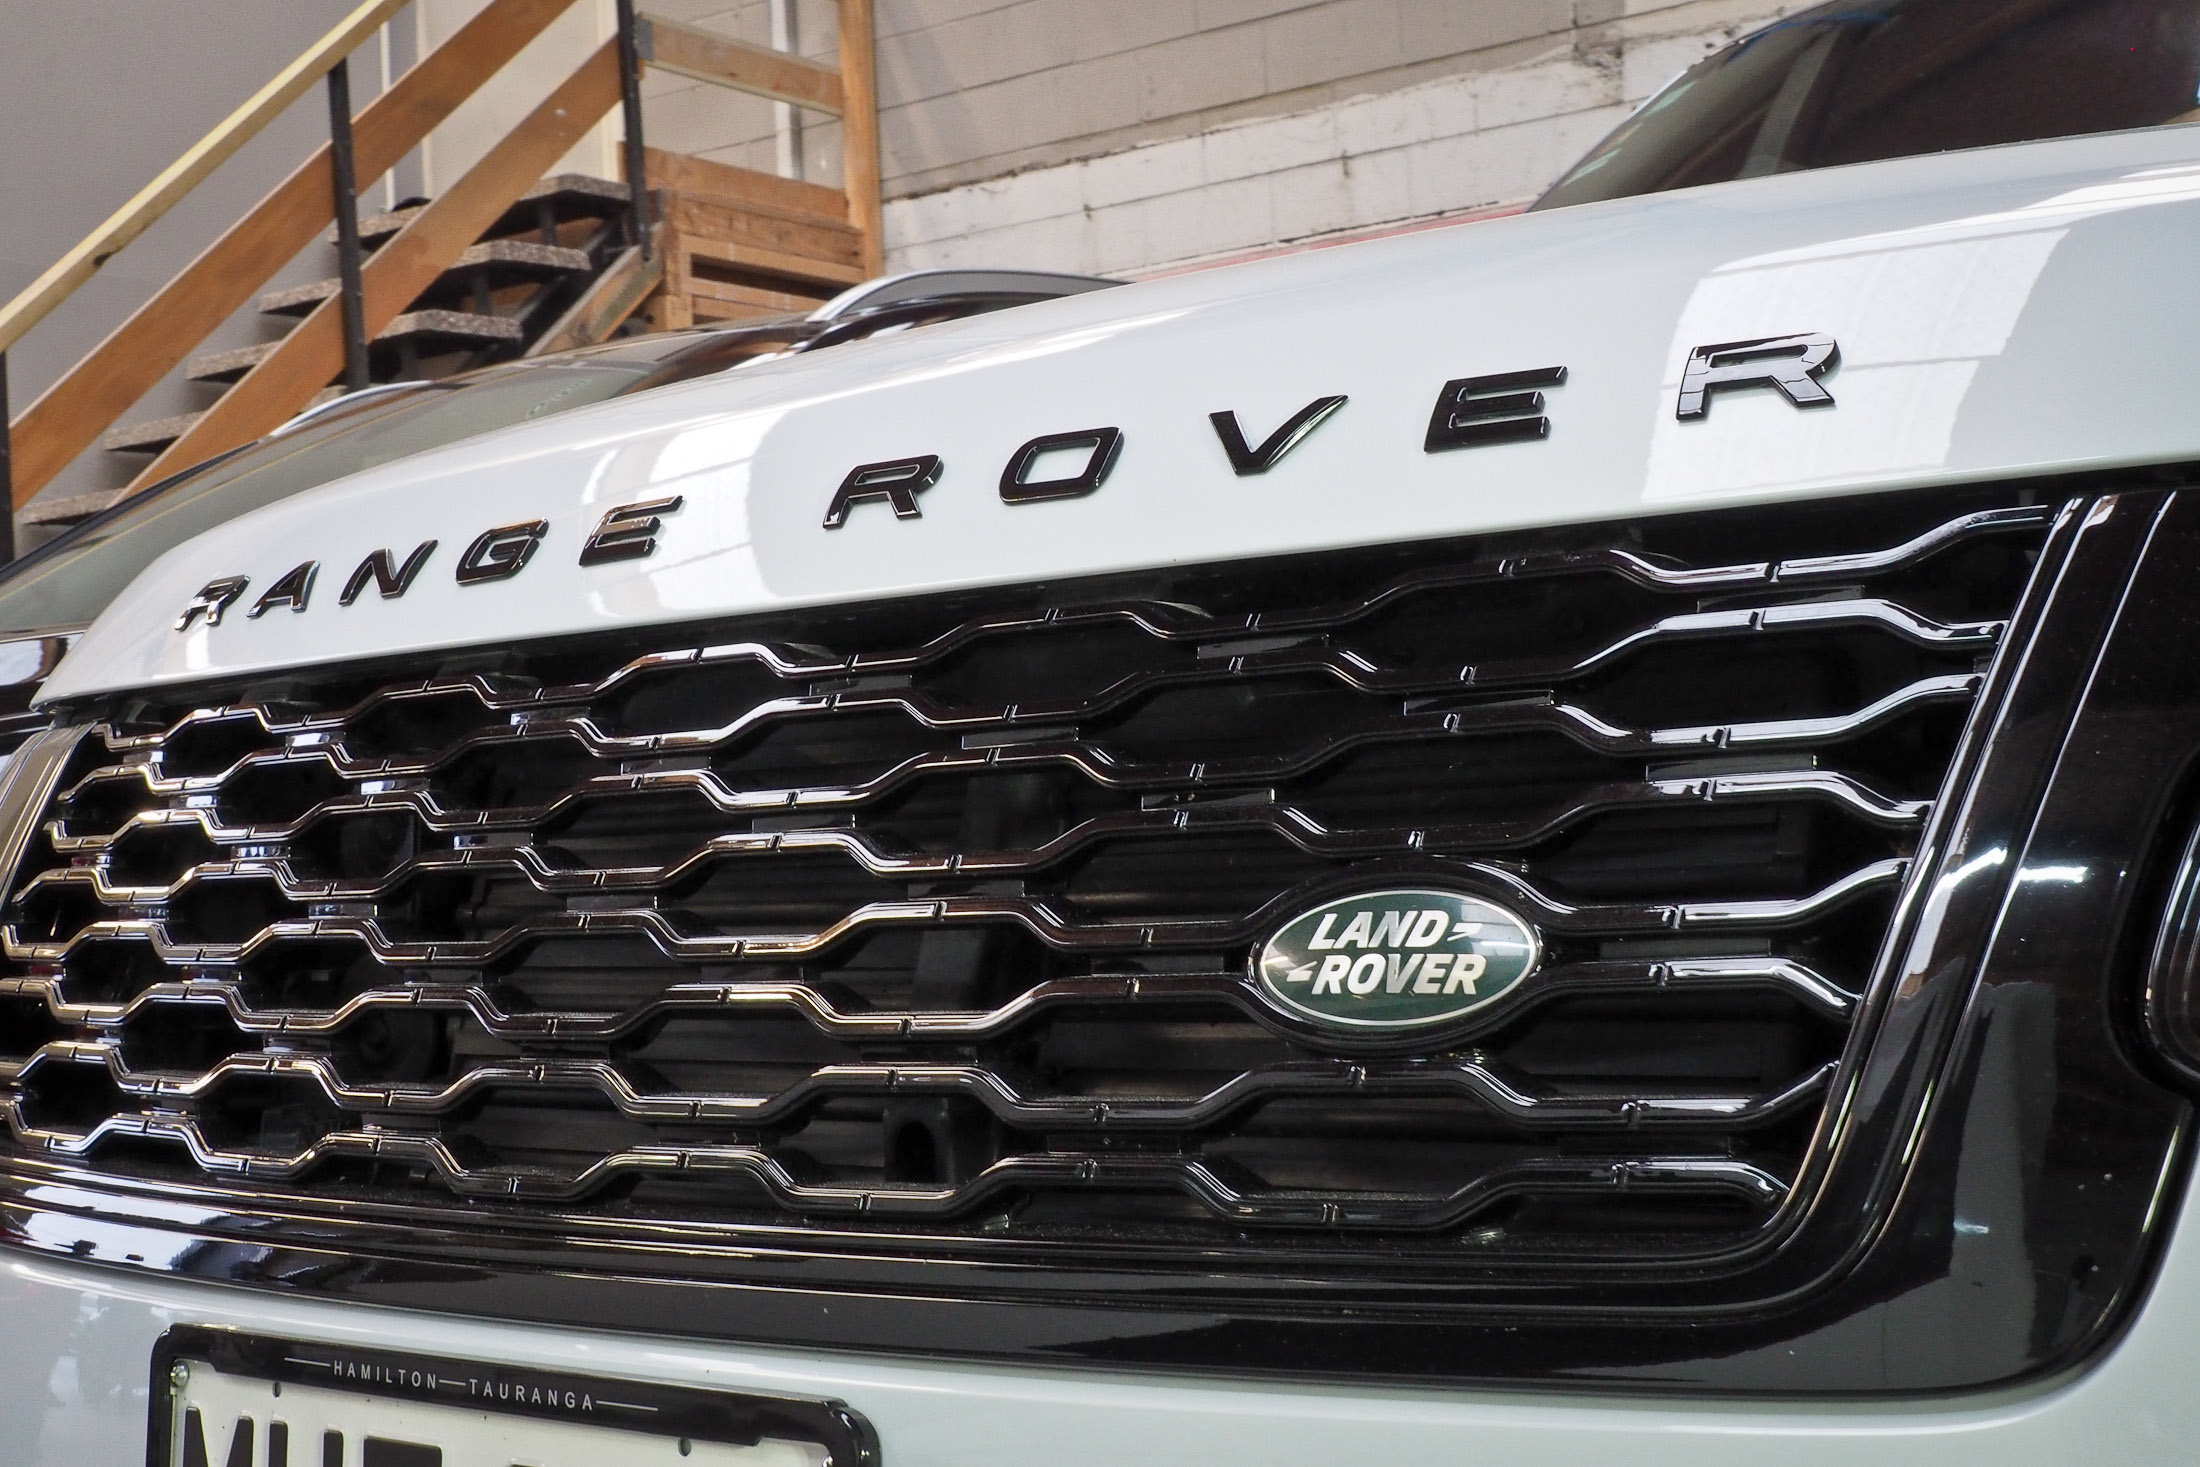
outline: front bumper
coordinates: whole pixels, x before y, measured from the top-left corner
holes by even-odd
[[[493,1324],[416,1312],[328,1304],[0,1251],[0,1462],[7,1467],[133,1467],[144,1460],[149,1368],[156,1339],[174,1324],[201,1324],[311,1340],[663,1383],[844,1400],[875,1426],[888,1467],[1002,1467],[1262,1463],[1266,1467],[1346,1463],[1491,1462],[1513,1467],[1626,1461],[1632,1467],[1736,1467],[1868,1461],[1879,1467],[2024,1467],[2028,1464],[2186,1462],[2200,1433],[2200,1396],[2189,1387],[2200,1358],[2200,1241],[2189,1228],[2174,1230],[2157,1281],[2124,1337],[2086,1373],[2013,1393],[1840,1406],[1584,1395],[1351,1389],[1287,1383],[920,1363]],[[1858,1318],[1858,1350],[1899,1348],[1876,1320]],[[2192,1184],[2183,1206],[2200,1205],[2200,1184]]]

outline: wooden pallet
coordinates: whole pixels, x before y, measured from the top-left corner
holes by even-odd
[[[849,221],[846,197],[840,191],[687,156],[646,148],[646,174],[656,198],[664,232],[664,279],[642,309],[651,329],[664,330],[706,323],[753,319],[809,310],[865,277],[863,236]]]

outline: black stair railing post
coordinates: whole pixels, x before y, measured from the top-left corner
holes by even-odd
[[[0,350],[0,505],[5,505],[5,513],[0,515],[0,563],[11,561],[15,557],[11,443],[12,435],[6,352]]]
[[[623,147],[629,194],[631,242],[646,260],[650,252],[648,195],[645,170],[637,26],[632,0],[616,0],[624,137]]]
[[[347,59],[338,61],[327,75],[335,215],[339,261],[339,292],[344,339],[345,387],[354,392],[370,384],[364,319],[361,256],[352,132],[352,112]]]

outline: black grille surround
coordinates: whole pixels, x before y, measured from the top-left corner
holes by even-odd
[[[1390,1291],[1707,1276],[1761,1265],[1813,1206],[1896,913],[1916,904],[1917,859],[2043,548],[2076,520],[2058,497],[2009,490],[1716,513],[968,593],[147,695],[68,710],[0,919],[0,1161],[20,1177],[218,1203],[259,1246],[379,1246],[467,1266],[620,1257],[624,1273],[674,1281],[703,1273],[863,1294],[962,1289],[973,1299],[1227,1294],[1269,1308]],[[1496,899],[1536,926],[1547,956],[1514,997],[1447,1032],[1369,1045],[1315,1031],[1261,1001],[1247,963],[1267,933],[1328,894],[1428,880]]]

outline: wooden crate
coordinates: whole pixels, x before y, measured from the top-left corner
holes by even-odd
[[[647,177],[656,195],[664,232],[665,270],[663,282],[642,309],[653,329],[672,329],[705,322],[751,319],[805,311],[865,277],[861,234],[848,222],[846,198],[839,191],[701,159],[646,148]]]

